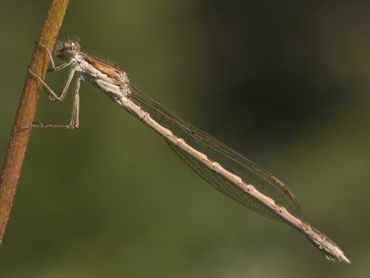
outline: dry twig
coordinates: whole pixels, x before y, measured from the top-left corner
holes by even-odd
[[[29,138],[31,131],[31,125],[35,117],[37,105],[42,85],[39,81],[28,74],[26,79],[16,115],[13,125],[6,156],[3,163],[0,179],[0,244],[2,243],[4,234],[11,209],[17,185],[26,151]],[[49,49],[53,49],[59,31],[69,2],[69,0],[51,0],[51,2],[44,20],[38,39],[38,41]],[[41,77],[45,76],[49,61],[49,57],[46,51],[36,44],[30,68],[36,74]]]

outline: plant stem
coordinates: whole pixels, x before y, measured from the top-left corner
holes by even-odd
[[[15,119],[13,125],[6,155],[4,160],[0,177],[0,244],[2,243],[4,234],[8,220],[17,186],[31,131],[31,127],[36,113],[38,101],[42,86],[42,84],[28,73],[25,82],[22,95],[19,102]],[[69,0],[51,0],[48,10],[46,15],[37,41],[44,45],[49,49],[53,49],[59,31],[69,2]],[[41,77],[45,77],[46,72],[49,62],[49,57],[46,51],[36,44],[30,68],[35,74]]]

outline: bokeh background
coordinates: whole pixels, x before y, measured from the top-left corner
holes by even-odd
[[[336,240],[353,263],[349,265],[330,263],[301,235],[286,225],[267,219],[248,210],[220,194],[185,166],[157,135],[90,86],[83,86],[81,94],[81,127],[79,131],[61,130],[33,130],[5,239],[0,251],[0,277],[300,277],[368,277],[370,273],[370,213],[370,1],[330,1],[160,0],[156,1],[134,0],[86,1],[71,1],[61,32],[60,38],[77,37],[87,52],[113,62],[126,70],[134,83],[181,116],[225,142],[285,181],[295,193],[301,205],[303,218]],[[49,1],[2,1],[0,12],[0,158],[4,157],[12,123],[39,29]],[[36,119],[51,123],[67,122],[70,112],[71,96],[62,104],[51,103],[43,94]],[[65,73],[48,74],[48,82],[58,89],[65,77]]]

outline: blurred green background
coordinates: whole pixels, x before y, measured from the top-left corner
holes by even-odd
[[[220,194],[185,166],[157,135],[90,86],[83,86],[81,92],[81,127],[79,131],[61,130],[33,130],[11,216],[0,253],[0,277],[306,277],[368,277],[370,273],[370,231],[369,202],[370,188],[370,1],[306,1],[130,0],[93,1],[71,1],[59,38],[78,37],[84,50],[114,63],[127,71],[132,82],[184,118],[230,145],[286,182],[301,203],[303,218],[332,237],[343,249],[353,263],[349,265],[330,263],[301,235],[288,226],[255,214]],[[49,1],[2,1],[0,13],[0,81],[0,158],[4,157],[12,123],[37,35]],[[51,103],[43,94],[37,117],[41,121],[52,123],[66,122],[71,108],[71,96],[62,104]],[[58,89],[65,77],[65,73],[48,74],[48,82]]]

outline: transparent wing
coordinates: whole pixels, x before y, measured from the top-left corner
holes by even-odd
[[[163,126],[171,130],[176,136],[181,138],[195,149],[206,154],[209,159],[218,163],[229,171],[241,177],[244,182],[254,185],[259,191],[275,200],[275,202],[289,210],[292,214],[299,215],[299,206],[293,194],[286,185],[251,161],[216,139],[199,129],[184,121],[157,102],[136,88],[132,86],[132,93],[129,97],[135,104],[139,105],[142,109],[150,114],[153,119]],[[219,174],[206,167],[202,163],[180,148],[167,141],[169,145],[180,158],[193,170],[206,181],[218,190],[237,202],[250,209],[265,216],[275,219],[280,220],[279,216],[248,194]]]

